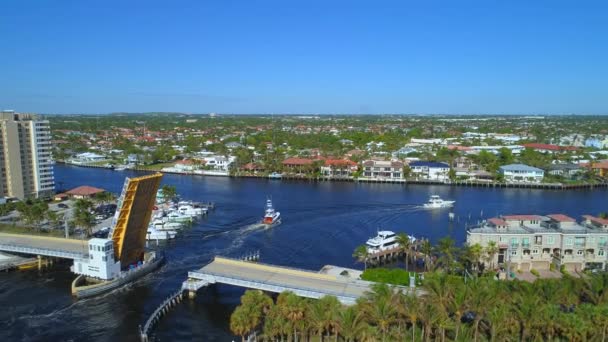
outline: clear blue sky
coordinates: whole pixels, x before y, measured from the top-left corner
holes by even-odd
[[[161,111],[239,113],[550,113],[608,114],[608,1],[513,0],[447,1],[420,0],[376,1],[330,0],[228,1],[154,1],[150,0],[62,1],[1,0],[0,5],[0,108],[45,113],[88,113]]]

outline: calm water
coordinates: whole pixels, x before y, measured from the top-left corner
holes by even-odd
[[[0,274],[0,341],[133,341],[138,338],[137,327],[165,297],[179,288],[188,271],[199,268],[217,254],[237,257],[249,251],[260,250],[262,262],[316,270],[327,264],[361,268],[351,257],[353,249],[375,233],[380,228],[427,237],[434,241],[448,234],[460,244],[465,240],[465,223],[476,223],[480,218],[509,213],[548,213],[561,212],[576,217],[586,213],[596,214],[605,209],[607,190],[569,192],[514,189],[454,188],[443,186],[406,186],[386,184],[318,183],[164,175],[163,183],[174,185],[184,199],[216,202],[217,208],[208,218],[201,221],[164,246],[168,262],[163,268],[128,287],[97,298],[74,301],[70,295],[70,284],[74,277],[69,271],[69,263],[55,265],[50,271],[27,271]],[[172,310],[154,330],[157,339],[163,341],[229,341],[233,339],[228,328],[229,317],[243,290],[227,286],[213,286],[200,292],[194,301],[187,300]],[[57,184],[65,189],[85,184],[104,188],[116,193],[120,191],[125,177],[135,173],[56,165],[55,172]],[[283,224],[270,230],[256,230],[254,224],[263,214],[265,200],[271,194],[277,210],[282,213]],[[455,223],[448,222],[447,211],[427,211],[419,207],[432,193],[457,201],[454,211],[458,219]]]

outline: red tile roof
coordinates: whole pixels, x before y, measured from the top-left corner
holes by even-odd
[[[575,219],[570,217],[563,214],[551,214],[546,216],[558,222],[576,222],[576,220]]]
[[[506,221],[502,220],[504,219],[496,218],[491,218],[487,220],[489,222],[496,226],[503,226],[507,225]]]
[[[291,157],[293,158],[288,158],[283,161],[282,164],[287,165],[309,165],[313,163],[313,159],[299,158]]]
[[[88,186],[84,185],[86,186],[80,186],[76,188],[70,190],[66,192],[68,194],[74,196],[89,196],[106,191],[104,189],[96,188],[97,187]]]
[[[541,220],[543,216],[535,215],[504,215],[501,217],[505,220],[510,221],[510,220],[515,221],[522,221]]]
[[[346,159],[326,159],[325,162],[325,166],[357,166],[357,163],[353,161]]]
[[[584,218],[590,221],[601,224],[602,225],[608,225],[608,219],[604,219],[597,217],[589,215],[583,215],[583,219]]]

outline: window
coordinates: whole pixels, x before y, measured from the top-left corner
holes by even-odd
[[[604,250],[599,250],[598,252],[598,256],[604,256]]]
[[[574,239],[571,237],[567,237],[566,239],[565,237],[565,241],[564,244],[569,246],[573,245],[573,243]]]
[[[522,241],[522,245],[529,245],[529,238],[523,238]]]
[[[107,261],[107,257],[106,256],[102,256],[102,261],[105,261],[103,262]]]
[[[537,249],[533,249],[532,252],[532,254],[539,254],[539,250]]]
[[[582,256],[583,254],[583,250],[577,250],[577,255]]]
[[[519,242],[517,238],[511,238],[511,245],[517,245]]]
[[[517,250],[512,250],[511,253],[512,256],[516,256],[517,254]]]
[[[553,236],[548,236],[547,239],[547,244],[550,244],[551,245],[555,243],[555,237]]]

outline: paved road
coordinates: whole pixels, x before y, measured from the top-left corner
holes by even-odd
[[[23,247],[56,250],[74,253],[88,254],[88,241],[84,240],[70,239],[49,237],[20,234],[14,234],[0,233],[0,244],[14,245]]]
[[[305,271],[240,261],[216,257],[213,262],[203,267],[199,272],[219,276],[240,278],[245,280],[308,290],[349,297],[360,297],[370,290],[370,283],[361,281],[353,281],[355,280],[309,271]]]

